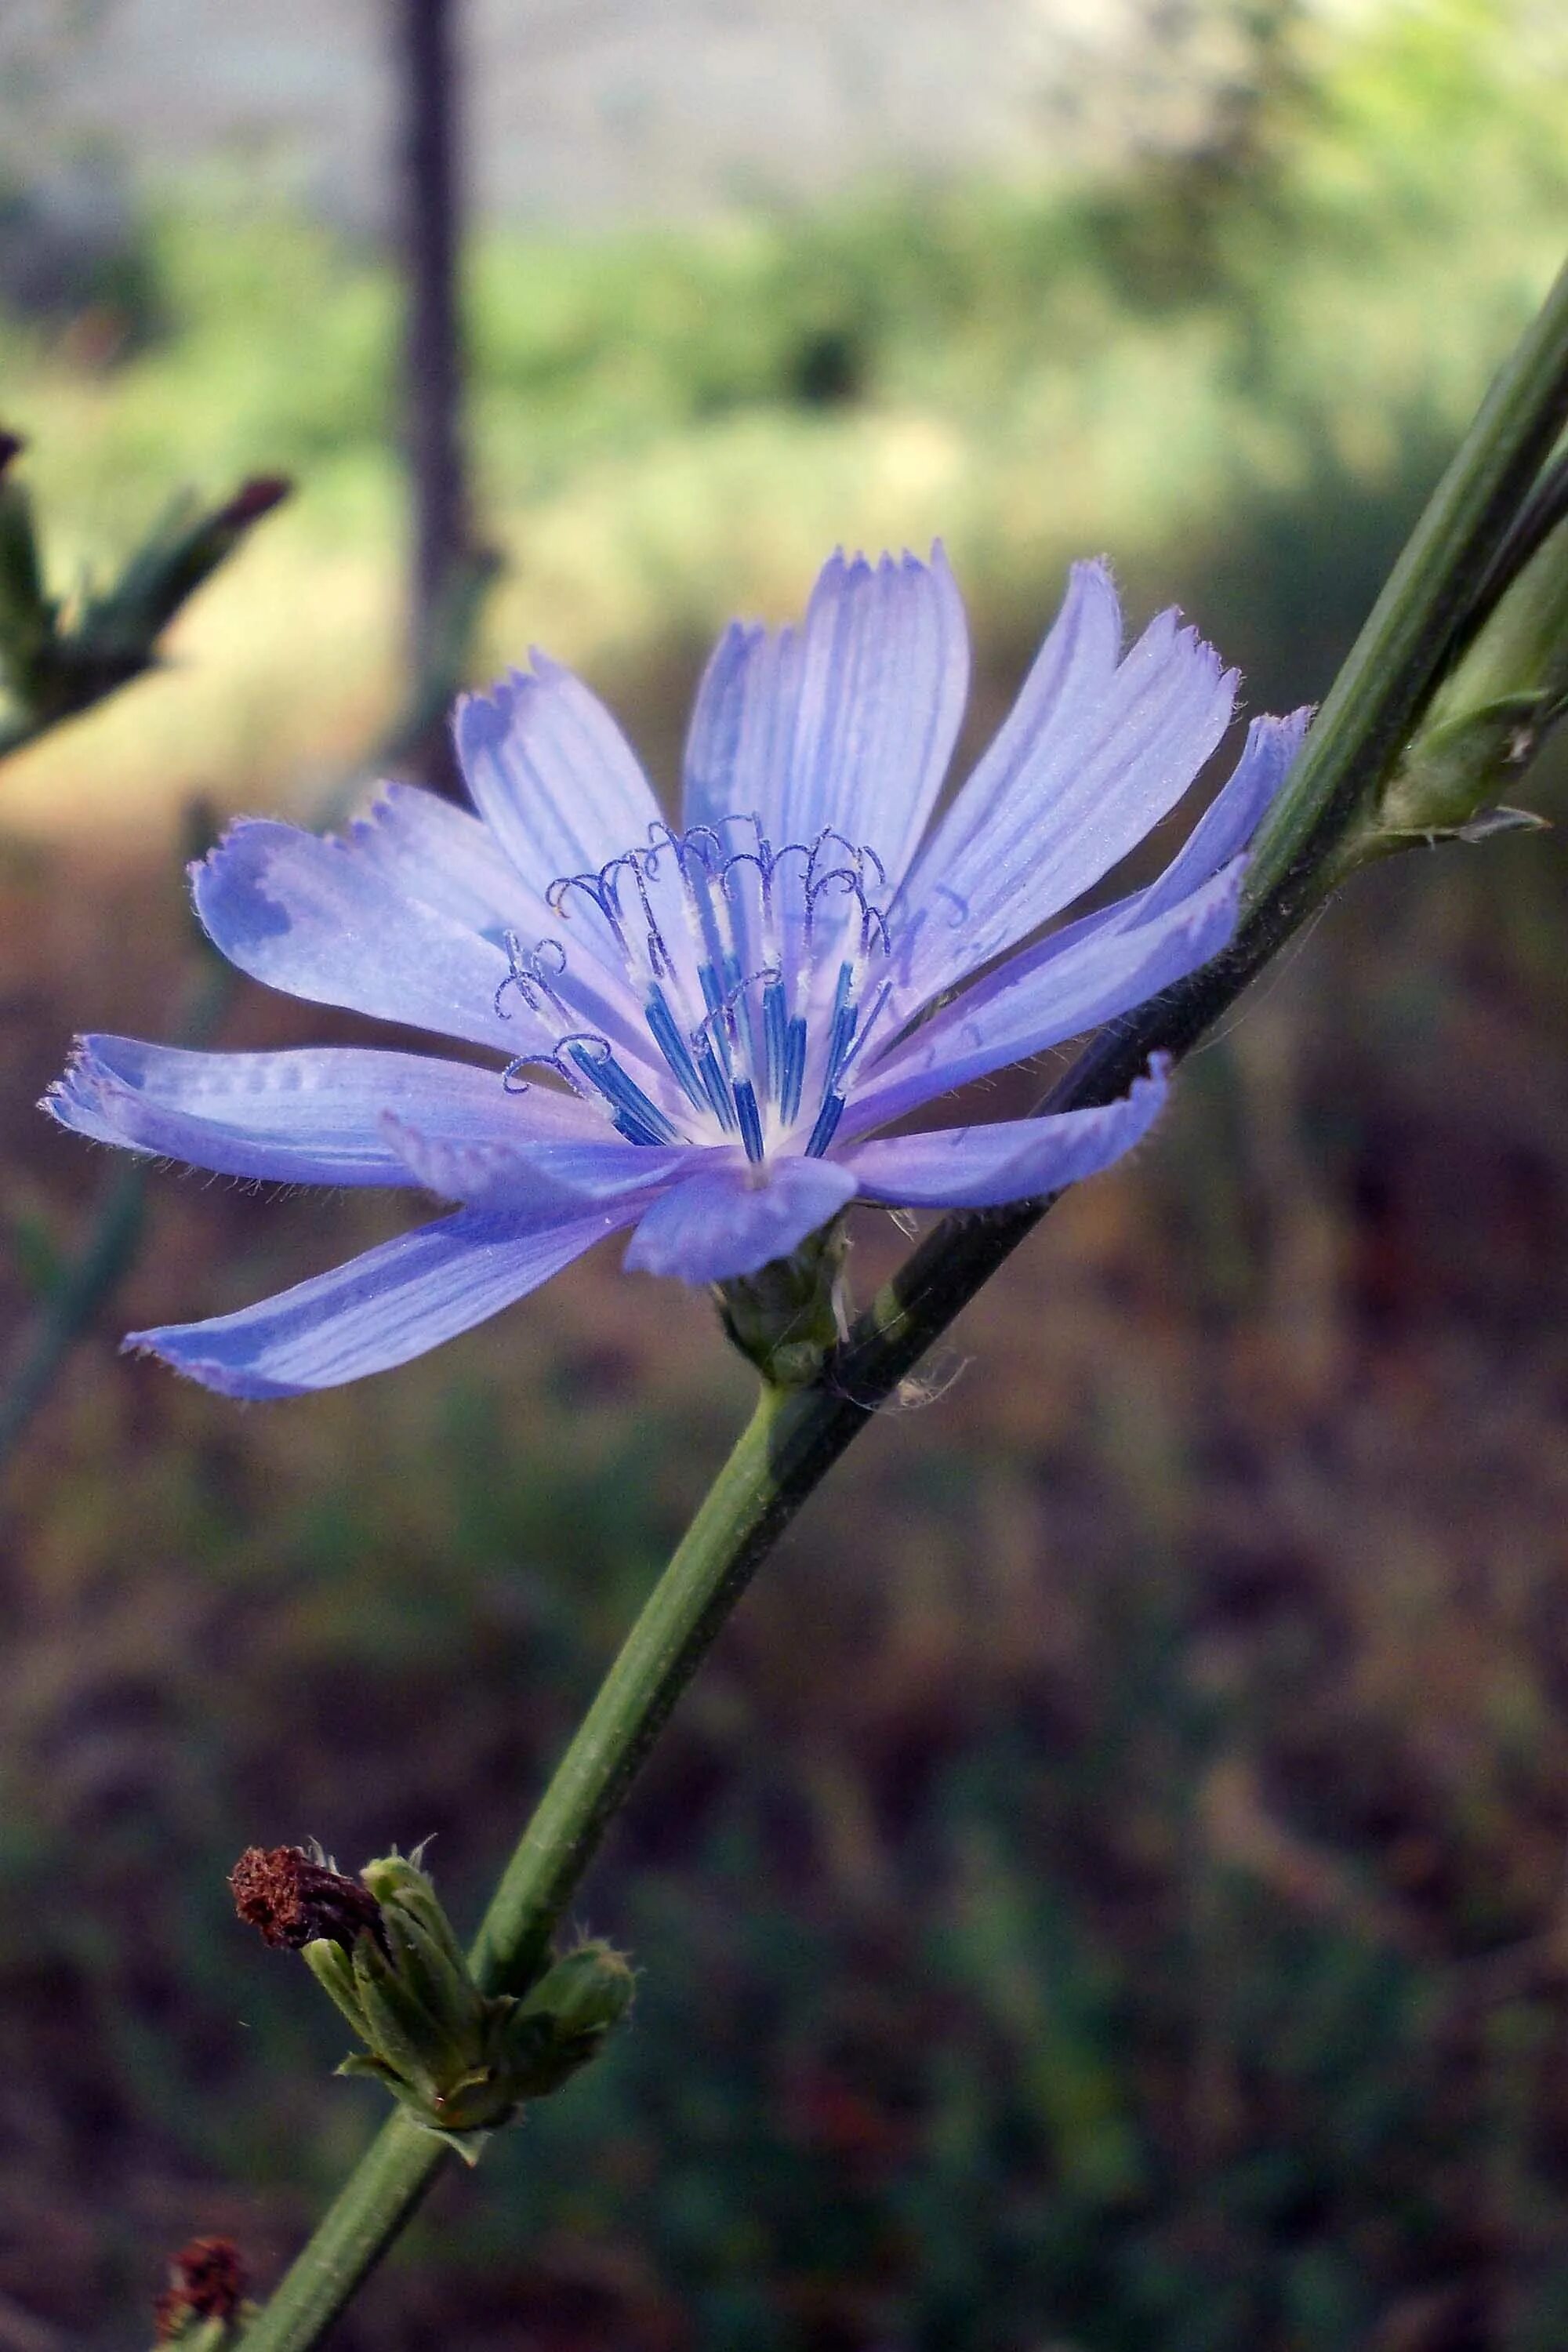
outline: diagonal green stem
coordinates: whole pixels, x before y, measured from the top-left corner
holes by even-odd
[[[492,1992],[526,1984],[657,1734],[780,1531],[868,1418],[871,1408],[839,1395],[837,1411],[825,1420],[820,1391],[763,1390],[755,1412],[645,1605],[559,1766],[505,1873],[469,1955],[479,1983]],[[315,2343],[415,2210],[447,2155],[441,2142],[395,2113],[246,2337],[247,2352],[295,2352]]]
[[[1051,1204],[945,1220],[873,1303],[815,1386],[788,1396],[768,1391],[636,1623],[523,1835],[479,1932],[473,1957],[482,1980],[493,1990],[527,1978],[665,1718],[777,1535],[888,1396]],[[1329,697],[1255,856],[1250,913],[1228,954],[1092,1045],[1052,1094],[1052,1109],[1113,1099],[1157,1051],[1184,1053],[1294,930],[1317,901],[1331,854],[1362,798],[1381,781],[1439,676],[1446,651],[1568,415],[1568,269],[1498,380],[1437,490]],[[414,2210],[445,2156],[439,2145],[397,2116],[387,2125],[246,2337],[247,2352],[310,2352]]]

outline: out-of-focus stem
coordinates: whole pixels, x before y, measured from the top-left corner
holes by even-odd
[[[186,493],[177,499],[114,581],[88,596],[73,617],[63,623],[58,601],[47,594],[31,500],[8,470],[23,446],[16,436],[0,432],[0,678],[6,710],[0,719],[0,760],[11,756],[157,667],[161,638],[184,604],[236,551],[251,529],[291,494],[289,481],[278,476],[254,477],[219,507],[205,510]]]
[[[93,1320],[134,1260],[142,1226],[149,1163],[131,1159],[111,1178],[79,1250],[59,1274],[30,1324],[26,1327],[0,1391],[0,1475],[4,1470],[49,1390],[71,1346]],[[202,977],[185,1021],[179,1025],[183,1042],[198,1046],[214,1034],[234,992],[229,969],[213,964]]]
[[[482,1925],[472,1956],[481,1982],[491,1990],[527,1982],[662,1723],[773,1542],[873,1414],[1052,1203],[1050,1200],[943,1221],[868,1309],[809,1388],[767,1391],[637,1621],[521,1838]],[[1499,378],[1435,494],[1328,698],[1255,854],[1248,915],[1231,950],[1089,1048],[1048,1098],[1051,1109],[1114,1099],[1157,1052],[1184,1053],[1300,923],[1320,895],[1318,879],[1364,795],[1382,782],[1431,693],[1452,640],[1568,416],[1568,268]],[[413,2210],[444,2158],[438,2144],[395,2116],[247,2335],[247,2352],[310,2352]]]
[[[397,51],[403,114],[403,152],[400,195],[407,288],[405,363],[406,426],[413,499],[412,649],[416,671],[428,667],[438,632],[442,602],[468,541],[468,499],[460,423],[462,369],[458,291],[459,223],[458,109],[460,87],[455,0],[398,0]]]
[[[404,398],[411,506],[410,658],[415,673],[426,672],[433,660],[454,578],[469,559],[471,515],[462,417],[464,379],[459,275],[462,213],[460,110],[462,100],[459,0],[396,0],[395,56],[398,72],[402,148],[398,191],[405,287]],[[462,783],[440,713],[410,752],[420,780],[448,797],[461,797]]]
[[[798,1498],[796,1487],[773,1475],[773,1434],[791,1412],[784,1391],[764,1389],[756,1412],[642,1611],[553,1777],[498,1888],[469,1957],[476,1979],[489,1993],[521,1989],[538,1972],[551,1936],[649,1747]],[[398,2113],[384,2126],[367,2157],[331,2208],[314,2238],[247,2333],[247,2352],[282,2352],[315,2343],[424,2194],[447,2153],[441,2142]]]

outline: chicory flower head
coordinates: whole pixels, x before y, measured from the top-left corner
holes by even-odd
[[[340,840],[272,822],[241,822],[193,873],[197,911],[217,948],[247,974],[292,994],[459,1039],[489,1054],[491,1067],[370,1048],[216,1055],[91,1035],[47,1101],[56,1118],[84,1135],[240,1177],[330,1184],[420,1185],[457,1211],[239,1313],[132,1334],[129,1341],[220,1391],[277,1397],[332,1385],[405,1361],[526,1295],[609,1233],[633,1228],[626,1265],[701,1284],[746,1276],[787,1255],[855,1198],[902,1207],[982,1208],[1052,1192],[1107,1167],[1146,1133],[1166,1093],[1158,1066],[1108,1108],[879,1138],[938,1097],[1115,1017],[1208,961],[1232,936],[1245,845],[1289,765],[1305,718],[1254,720],[1230,780],[1159,879],[1097,912],[1039,935],[1164,818],[1216,746],[1231,717],[1237,677],[1168,612],[1123,655],[1120,605],[1105,566],[1082,562],[1010,716],[943,816],[930,823],[964,709],[969,650],[961,601],[940,548],[930,562],[832,558],[798,630],[731,626],[709,661],[689,733],[680,829],[672,829],[613,719],[576,677],[546,658],[458,707],[456,741],[477,814],[395,784]]]

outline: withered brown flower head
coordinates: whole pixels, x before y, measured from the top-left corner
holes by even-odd
[[[176,2342],[194,2323],[207,2319],[234,2320],[243,2302],[249,2281],[237,2246],[226,2237],[193,2239],[171,2263],[170,2285],[155,2299],[156,2343]]]
[[[247,1848],[228,1879],[239,1919],[256,1929],[270,1946],[297,1949],[316,1939],[329,1939],[351,1950],[359,1933],[368,1929],[380,1944],[384,1942],[379,1906],[361,1882],[338,1872],[302,1847],[282,1846],[274,1849]]]

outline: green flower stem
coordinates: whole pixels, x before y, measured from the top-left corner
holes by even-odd
[[[877,1410],[1051,1204],[1048,1200],[1005,1211],[944,1220],[873,1302],[813,1386],[788,1393],[769,1390],[635,1625],[523,1836],[479,1932],[473,1960],[487,1990],[525,1981],[672,1706],[777,1535]],[[1319,896],[1318,877],[1363,796],[1382,782],[1440,673],[1447,650],[1568,415],[1568,269],[1500,375],[1428,507],[1324,706],[1255,857],[1250,910],[1232,950],[1089,1048],[1053,1093],[1050,1108],[1112,1099],[1156,1051],[1182,1054],[1298,927]],[[381,2135],[247,2336],[247,2352],[309,2352],[414,2210],[444,2156],[438,2145],[396,2116]]]
[[[487,1993],[520,1990],[537,1972],[550,1937],[649,1747],[782,1526],[820,1475],[804,1398],[764,1387],[756,1412],[650,1596],[570,1745],[497,1890],[469,1957],[477,1979]],[[413,2211],[447,2153],[440,2142],[399,2114],[394,2115],[247,2336],[247,2352],[290,2352],[314,2344]]]
[[[786,1392],[763,1386],[756,1410],[633,1627],[525,1831],[486,1914],[470,1956],[477,1980],[487,1993],[522,1990],[543,1963],[552,1931],[663,1724],[776,1536],[815,1479],[802,1475],[789,1441],[804,1419]]]
[[[324,2216],[309,2245],[244,2335],[245,2349],[316,2345],[418,2208],[438,2168],[450,2159],[442,2144],[396,2107]]]
[[[837,1411],[825,1414],[821,1391],[763,1388],[755,1412],[636,1622],[531,1821],[489,1906],[469,1956],[476,1978],[488,1993],[520,1990],[536,1974],[557,1921],[569,1904],[627,1789],[672,1708],[779,1533],[869,1415],[869,1406],[838,1397]],[[418,2204],[447,2153],[440,2141],[397,2113],[388,2121],[302,2253],[246,2335],[247,2352],[298,2352],[315,2344]]]

